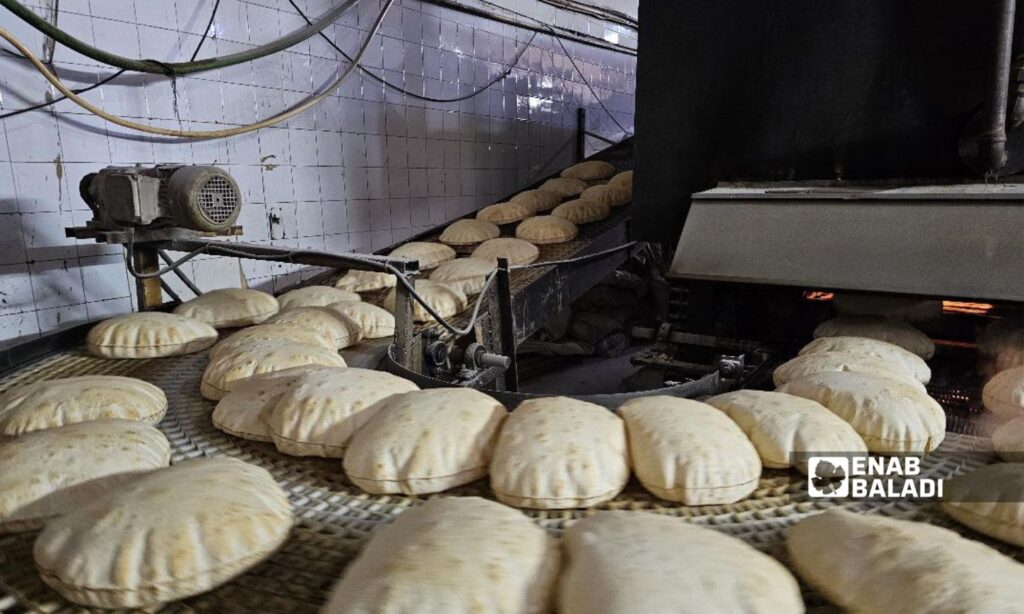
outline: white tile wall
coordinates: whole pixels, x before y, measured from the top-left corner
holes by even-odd
[[[176,162],[220,165],[233,174],[246,194],[241,220],[247,241],[339,251],[373,251],[486,204],[570,162],[576,107],[588,107],[589,129],[615,137],[622,132],[603,111],[550,35],[540,33],[507,78],[472,99],[451,103],[423,102],[391,90],[357,72],[329,100],[285,124],[225,140],[197,141],[151,138],[106,123],[69,102],[0,121],[0,345],[133,308],[134,297],[119,248],[65,239],[63,227],[85,222],[91,215],[77,193],[81,176],[110,164]],[[170,81],[157,75],[126,74],[84,96],[110,112],[157,125],[197,129],[243,124],[293,105],[334,77],[345,64],[325,42],[317,38],[255,62]],[[503,70],[534,32],[415,0],[402,0],[394,5],[363,63],[407,90],[445,98],[473,92]],[[187,61],[213,8],[211,0],[61,0],[58,24],[78,38],[126,56]],[[200,57],[231,53],[260,44],[304,25],[286,0],[223,0]],[[567,40],[566,46],[606,106],[623,126],[632,131],[635,57]],[[247,283],[272,291],[313,272],[292,265],[209,257],[198,259],[184,268],[202,289]],[[0,53],[0,112],[18,109],[54,95],[54,89],[23,61]],[[613,30],[621,43],[635,48],[636,31],[558,10],[535,0],[509,0],[504,7],[603,38]],[[358,47],[380,7],[380,0],[361,0],[325,33],[350,54]],[[112,70],[58,45],[54,67],[69,84],[80,87],[94,83]],[[36,52],[42,51],[43,37],[0,8],[0,20]],[[334,0],[298,0],[312,18],[328,10]],[[29,0],[35,11],[47,15],[52,0]],[[167,281],[186,299],[192,295],[172,275]]]

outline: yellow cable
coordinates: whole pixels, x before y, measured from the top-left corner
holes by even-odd
[[[123,127],[143,132],[164,136],[195,138],[223,138],[247,133],[285,121],[309,109],[325,99],[354,71],[378,29],[393,0],[389,0],[379,15],[364,44],[343,73],[320,93],[291,109],[255,123],[228,129],[191,131],[162,128],[146,124],[141,124],[110,114],[81,98],[66,86],[22,43],[11,32],[0,26],[0,37],[6,40],[28,59],[37,70],[65,97],[92,113],[110,122]]]

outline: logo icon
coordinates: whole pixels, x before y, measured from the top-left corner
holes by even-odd
[[[819,457],[813,456],[808,459],[807,471],[808,479],[808,491],[810,496],[816,498],[835,498],[848,497],[850,492],[849,476],[850,472],[850,462],[848,458],[842,457]]]

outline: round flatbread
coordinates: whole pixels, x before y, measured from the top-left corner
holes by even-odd
[[[194,319],[162,312],[141,312],[118,316],[105,320],[92,327],[86,337],[87,348],[93,354],[107,358],[122,358],[129,359],[162,357],[189,354],[207,349],[217,341],[218,333],[212,326]]]
[[[994,430],[991,437],[994,450],[999,457],[1008,462],[1019,463],[1024,462],[1024,415],[1004,423]]]
[[[321,613],[328,614],[438,613],[499,613],[540,614],[551,611],[560,558],[559,542],[519,512],[494,502],[475,497],[432,499],[399,515],[395,522],[374,532],[356,560],[348,566]]]
[[[40,529],[46,521],[85,505],[101,494],[142,472],[166,466],[170,459],[170,446],[165,436],[153,426],[133,421],[105,419],[79,423],[27,433],[15,439],[0,444],[0,533]]]
[[[552,215],[563,218],[577,225],[599,221],[608,217],[611,211],[608,206],[598,202],[586,200],[578,199],[561,204],[553,210]]]
[[[323,329],[312,328],[293,323],[283,322],[273,322],[258,325],[241,330],[225,338],[214,346],[210,352],[210,358],[214,359],[222,355],[233,352],[242,346],[256,342],[285,341],[337,349],[335,335],[326,333]]]
[[[268,424],[272,439],[279,452],[296,456],[343,457],[352,435],[380,410],[377,402],[392,396],[419,389],[414,383],[386,372],[354,368],[316,371],[300,375],[293,385],[279,397],[269,417]]]
[[[1024,365],[1003,371],[997,374],[984,385],[982,393],[982,400],[986,409],[998,415],[1009,418],[1024,415]]]
[[[509,416],[499,436],[490,469],[491,486],[498,500],[513,506],[537,509],[561,509],[593,506],[613,498],[623,489],[629,477],[629,462],[625,429],[622,419],[601,406],[565,397],[546,397],[524,401]]]
[[[359,293],[328,286],[313,285],[293,290],[277,297],[281,312],[300,307],[311,307],[324,306],[341,301],[361,301]]]
[[[209,291],[176,307],[174,313],[181,316],[188,317],[207,323],[215,328],[225,328],[242,327],[260,323],[277,313],[279,309],[277,299],[267,293],[250,289],[229,288]]]
[[[397,283],[397,279],[395,275],[391,273],[356,270],[354,269],[349,271],[335,282],[335,287],[341,289],[359,293],[364,292],[370,292],[394,287]]]
[[[822,323],[814,330],[814,337],[865,337],[893,343],[925,359],[931,358],[935,350],[935,344],[927,335],[905,322],[876,316],[842,316]]]
[[[558,195],[563,199],[577,196],[585,190],[588,186],[586,182],[576,178],[564,177],[548,179],[539,189],[545,191],[552,192]]]
[[[818,402],[852,425],[872,452],[880,454],[926,454],[936,449],[945,437],[946,418],[943,408],[926,393],[905,381],[852,372],[826,372],[795,379],[781,386],[778,390]]]
[[[212,400],[220,400],[240,383],[256,375],[278,371],[306,365],[321,365],[331,367],[346,367],[345,360],[335,351],[327,348],[283,341],[255,342],[240,347],[234,351],[210,360],[202,376],[200,391],[203,397]]]
[[[803,614],[804,605],[796,578],[779,562],[737,538],[670,517],[635,511],[598,512],[573,524],[566,532],[562,541],[567,559],[561,575],[557,610],[562,614],[624,614],[670,612],[680,613],[725,612],[746,613]]]
[[[456,255],[455,251],[450,247],[441,243],[424,242],[414,241],[402,245],[391,252],[389,257],[401,258],[418,261],[419,269],[424,270],[432,269],[445,262],[455,259]]]
[[[468,302],[467,296],[456,286],[445,283],[422,279],[416,279],[414,286],[418,295],[442,318],[446,319],[455,315],[466,309]],[[436,319],[419,302],[412,300],[414,322],[431,322]],[[393,290],[384,298],[383,307],[394,314],[397,290]]]
[[[789,528],[786,542],[791,566],[801,578],[844,611],[872,614],[885,614],[894,612],[1013,612],[1020,609],[1020,586],[1024,585],[1024,565],[979,542],[964,538],[952,531],[926,523],[888,518],[880,514],[863,514],[833,510],[809,516]]]
[[[561,173],[562,177],[574,178],[586,181],[597,181],[607,179],[613,176],[616,172],[615,166],[607,162],[598,160],[590,160],[578,163],[565,169]]]
[[[0,437],[21,435],[28,432],[101,419],[121,419],[138,421],[148,424],[156,424],[164,417],[168,405],[166,396],[161,389],[147,382],[135,378],[101,375],[88,375],[35,382],[15,387],[0,395]]]
[[[402,493],[412,495],[435,493],[477,480],[487,475],[498,433],[507,414],[503,405],[484,393],[468,388],[436,388],[393,396],[379,402],[365,426],[353,436],[344,460],[344,469],[350,480],[365,491],[374,494]]]
[[[535,245],[522,239],[510,238],[498,238],[486,241],[473,252],[472,257],[489,261],[496,261],[498,257],[506,258],[511,266],[533,263],[539,256],[539,250]]]
[[[756,449],[741,429],[722,412],[705,403],[668,396],[652,396],[630,400],[617,410],[625,423],[629,439],[629,447],[635,474],[645,488],[660,498],[689,505],[725,504],[739,501],[752,493],[758,485],[762,466]]]
[[[392,313],[372,303],[344,301],[330,305],[328,308],[349,318],[359,326],[364,339],[374,339],[394,336],[395,330],[395,319]]]
[[[630,189],[625,186],[620,185],[604,184],[590,187],[580,194],[580,199],[592,201],[600,203],[610,207],[615,207],[627,204],[632,200],[632,193]]]
[[[927,384],[931,378],[931,371],[928,365],[921,357],[894,344],[884,341],[862,337],[852,337],[834,336],[815,339],[800,350],[799,355],[813,354],[823,352],[846,352],[871,356],[887,362],[896,364],[922,384]]]
[[[622,186],[628,187],[631,193],[632,191],[634,174],[634,170],[626,170],[615,175],[608,181],[609,185]]]
[[[286,495],[266,470],[230,457],[186,461],[142,476],[48,524],[35,543],[34,558],[42,579],[65,598],[78,604],[106,608],[144,608],[205,592],[249,570],[278,549],[287,540],[292,524],[292,511]]]
[[[878,377],[895,379],[925,391],[924,385],[916,378],[914,373],[904,363],[886,360],[871,355],[845,351],[823,351],[800,355],[776,367],[773,373],[773,382],[778,386],[797,378],[824,372],[853,372],[874,375]]]
[[[356,322],[339,311],[326,307],[302,307],[289,310],[276,316],[269,320],[267,324],[287,324],[299,327],[316,334],[325,340],[330,340],[328,347],[335,349],[342,349],[357,344],[361,339],[361,326]]]
[[[478,211],[476,215],[477,219],[499,225],[516,223],[531,216],[535,213],[532,208],[523,202],[506,202],[488,206]]]
[[[496,262],[477,258],[470,257],[457,259],[443,264],[430,275],[430,281],[441,282],[458,289],[468,296],[479,294],[483,289],[486,283],[487,277],[496,267]]]
[[[579,232],[576,225],[571,222],[555,216],[546,215],[533,217],[522,222],[516,227],[516,237],[530,242],[534,244],[551,244],[567,242],[575,238]]]
[[[784,393],[744,389],[710,397],[708,404],[722,411],[740,427],[756,448],[763,466],[769,468],[787,468],[793,466],[805,473],[807,469],[806,463],[810,455],[834,453],[867,454],[867,446],[852,426],[817,402]]]
[[[500,237],[500,231],[498,226],[490,222],[476,219],[460,219],[448,226],[439,237],[439,241],[444,244],[459,247],[474,245],[490,239]]]
[[[294,386],[299,376],[305,373],[330,368],[320,365],[306,365],[254,376],[247,379],[244,386],[240,386],[229,392],[218,402],[211,416],[211,421],[216,428],[231,435],[253,441],[272,442],[268,421],[271,413],[278,400],[283,394]]]
[[[511,198],[509,202],[520,202],[529,206],[534,213],[538,213],[552,209],[562,202],[562,197],[557,193],[540,189],[522,191]]]
[[[1005,370],[1024,365],[1024,323],[1018,318],[1003,318],[989,323],[977,340],[977,347],[979,359],[979,371],[986,380],[996,374]]]
[[[1011,462],[984,466],[968,473],[945,481],[942,508],[945,513],[959,522],[979,532],[1005,542],[1024,547],[1024,464]]]

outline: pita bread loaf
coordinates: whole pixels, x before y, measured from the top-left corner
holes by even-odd
[[[374,532],[366,546],[335,587],[322,614],[374,614],[412,612],[447,614],[497,613],[542,614],[551,611],[554,588],[560,560],[558,542],[521,513],[497,503],[474,497],[432,499],[399,515],[393,524],[384,526]]]
[[[227,288],[210,291],[180,305],[174,310],[175,314],[205,322],[216,328],[242,327],[260,323],[277,313],[279,309],[277,299],[266,293],[251,289]]]
[[[521,202],[507,202],[491,205],[486,207],[477,212],[476,217],[479,220],[489,222],[497,225],[501,225],[515,223],[527,218],[534,214],[533,209],[525,203]]]
[[[326,306],[341,301],[360,301],[361,297],[357,293],[350,291],[328,286],[313,285],[292,290],[282,295],[277,298],[281,311],[302,307],[309,307]]]
[[[391,273],[356,270],[354,269],[349,271],[335,282],[335,287],[354,292],[370,292],[394,287],[397,283],[397,279],[395,275]]]
[[[1015,463],[1024,462],[1024,415],[1004,423],[994,430],[991,437],[994,450],[999,457],[1008,462]]]
[[[306,365],[320,365],[330,367],[346,367],[345,361],[336,351],[326,348],[283,341],[271,342],[256,342],[242,346],[234,351],[210,360],[202,376],[200,391],[203,397],[212,400],[220,400],[238,384],[254,376]]]
[[[575,238],[578,234],[578,230],[575,224],[561,218],[549,215],[536,216],[523,221],[516,227],[516,237],[538,245],[543,244],[551,244],[567,242]]]
[[[632,192],[627,186],[607,184],[589,187],[580,194],[580,199],[597,202],[605,205],[609,207],[615,207],[627,204],[632,200]]]
[[[170,459],[170,446],[163,434],[152,426],[130,420],[95,420],[33,432],[0,444],[0,533],[37,529],[50,519],[80,507],[138,473],[166,466]]]
[[[233,352],[242,346],[256,342],[285,341],[336,349],[336,341],[334,335],[325,333],[322,329],[309,328],[298,324],[285,322],[272,322],[258,325],[240,330],[225,338],[214,346],[209,353],[211,359]]]
[[[495,261],[500,257],[508,259],[510,265],[520,265],[532,263],[539,257],[539,249],[530,242],[514,238],[498,238],[486,241],[473,252],[472,257],[491,261]]]
[[[1024,585],[1024,566],[983,544],[964,538],[950,530],[925,523],[834,510],[808,517],[790,527],[786,543],[792,567],[802,579],[844,610],[867,614],[901,612],[1010,612],[1020,610],[1020,586]]]
[[[416,279],[414,285],[416,291],[425,302],[441,317],[446,319],[455,315],[466,309],[468,302],[467,296],[455,285],[423,279]],[[413,318],[415,322],[433,322],[434,318],[420,303],[413,300]],[[392,290],[385,298],[383,302],[383,307],[394,314],[396,302],[396,291]]]
[[[478,294],[482,291],[486,283],[487,276],[496,268],[496,262],[472,257],[458,259],[442,264],[430,275],[430,281],[441,282],[458,289],[468,296]]]
[[[1024,366],[1007,369],[997,374],[984,385],[982,393],[982,400],[986,409],[998,415],[1006,417],[1015,417],[1024,414]]]
[[[776,367],[773,373],[773,381],[777,387],[793,379],[826,372],[856,372],[897,380],[917,388],[923,392],[927,389],[903,364],[884,360],[870,355],[843,351],[829,351],[800,355]]]
[[[586,182],[576,178],[564,177],[548,179],[539,189],[557,194],[563,199],[577,196],[589,186]]]
[[[623,489],[629,477],[629,462],[624,424],[618,416],[600,406],[564,397],[547,397],[524,401],[508,417],[498,439],[490,469],[491,486],[499,501],[519,507],[538,509],[561,509],[593,506],[613,498]]]
[[[1002,371],[1024,365],[1024,322],[1018,318],[1003,318],[989,323],[977,340],[977,344],[979,359],[979,371],[985,379],[989,378]]]
[[[563,170],[560,174],[563,177],[575,178],[586,181],[596,181],[611,178],[616,172],[615,167],[608,162],[597,160],[590,160],[575,164]]]
[[[419,269],[424,270],[432,269],[445,262],[455,259],[456,255],[455,251],[450,247],[441,243],[423,242],[414,241],[401,245],[390,253],[390,257],[401,258],[418,261]]]
[[[828,372],[795,379],[781,386],[778,390],[818,402],[852,425],[867,445],[869,451],[880,454],[926,454],[937,448],[944,438],[946,421],[944,410],[936,401],[916,387],[899,380],[875,377],[869,374],[846,372]]]
[[[374,494],[401,493],[411,495],[435,493],[474,481],[487,475],[499,431],[507,413],[503,405],[484,393],[468,388],[437,388],[397,395],[378,402],[371,418],[353,437],[344,458],[344,469],[350,480],[364,491]]]
[[[317,371],[301,374],[291,387],[280,395],[269,417],[269,431],[279,452],[296,456],[318,456],[332,458],[342,458],[352,436],[381,408],[375,403],[394,395],[419,389],[414,383],[386,372],[354,368]]]
[[[944,485],[943,511],[958,522],[979,532],[1005,542],[1024,547],[1024,463],[1002,463],[981,467],[971,472],[946,481]]]
[[[842,316],[822,323],[814,330],[814,337],[865,337],[888,342],[903,348],[925,359],[931,358],[935,350],[934,342],[921,331],[902,321],[875,316]]]
[[[270,415],[279,398],[294,386],[299,376],[307,372],[329,368],[319,365],[306,365],[255,376],[248,379],[245,384],[226,394],[217,404],[211,416],[212,423],[217,429],[234,436],[252,441],[273,442],[268,424]]]
[[[563,537],[566,560],[559,583],[558,610],[561,614],[707,613],[712,612],[759,612],[803,614],[804,606],[798,582],[782,564],[741,540],[712,529],[690,524],[681,519],[634,511],[596,512],[596,514],[573,523]]]
[[[217,341],[217,332],[212,326],[194,319],[161,312],[141,312],[118,316],[103,321],[91,328],[86,338],[87,349],[93,354],[107,358],[124,358],[129,359],[162,357],[189,354],[207,349]]]
[[[862,337],[822,337],[814,340],[802,348],[798,354],[802,355],[829,352],[846,352],[871,356],[898,365],[918,381],[924,384],[929,383],[931,376],[931,370],[921,357],[894,344],[879,340]]]
[[[562,202],[562,197],[557,193],[540,189],[526,190],[517,194],[510,199],[510,202],[520,202],[526,204],[535,213],[546,211],[552,209]]]
[[[360,327],[362,339],[374,339],[394,336],[395,320],[393,314],[382,308],[370,303],[345,301],[330,305],[328,308],[349,318]]]
[[[632,193],[634,170],[628,170],[618,173],[609,180],[609,185],[624,186],[628,187]]]
[[[500,229],[494,223],[476,219],[460,219],[448,226],[438,238],[441,243],[458,247],[472,245],[500,236]]]
[[[34,558],[42,579],[68,600],[84,605],[108,608],[140,608],[176,600],[210,590],[257,565],[285,542],[292,526],[292,512],[287,497],[266,470],[230,457],[186,461],[142,476],[48,524],[35,543]]]
[[[553,210],[552,215],[565,219],[575,224],[581,224],[590,223],[602,220],[606,218],[610,215],[610,209],[608,206],[598,202],[587,200],[578,199],[569,201],[560,205]]]
[[[740,428],[722,412],[707,404],[668,396],[649,396],[628,401],[617,410],[625,422],[634,472],[645,488],[660,498],[689,505],[701,505],[733,503],[746,497],[757,488],[761,472],[761,463],[756,449]]]
[[[333,349],[342,349],[354,345],[362,339],[361,326],[356,322],[339,311],[328,307],[298,307],[279,314],[268,320],[268,324],[288,324],[300,327],[310,332],[315,333],[325,340],[330,340]]]
[[[139,379],[119,376],[89,375],[41,381],[15,387],[0,395],[0,436],[17,436],[27,432],[100,419],[121,419],[132,420],[155,425],[165,416],[168,401],[160,388]]]
[[[867,454],[867,447],[855,430],[846,422],[817,402],[784,393],[744,389],[715,396],[707,400],[708,404],[721,410],[741,428],[756,448],[763,466],[769,468],[785,468],[793,466],[805,473],[807,457],[816,453],[843,452],[853,454]]]

